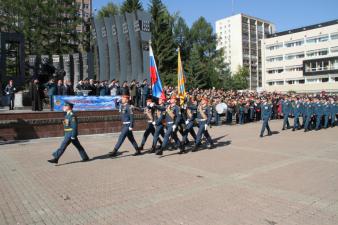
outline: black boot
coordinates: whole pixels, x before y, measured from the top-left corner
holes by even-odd
[[[181,144],[179,153],[177,154],[184,154],[185,152],[185,148],[184,144]]]
[[[268,131],[268,136],[271,136],[272,134],[271,130],[269,133]]]
[[[112,157],[116,157],[117,155],[118,150],[116,149],[113,150],[113,151],[109,153],[109,156]]]
[[[163,148],[160,148],[157,152],[156,150],[156,155],[163,155]]]
[[[195,144],[191,151],[193,152],[197,152],[198,150],[198,145]]]
[[[142,155],[142,154],[139,148],[137,148],[135,154],[134,152],[133,156],[137,156]]]
[[[54,158],[47,161],[50,163],[58,164],[58,159]]]
[[[156,151],[156,146],[152,146],[152,147],[149,153],[155,153]]]
[[[144,145],[142,145],[138,148],[140,151],[144,149]]]
[[[215,146],[212,142],[208,147],[210,150],[215,148]]]

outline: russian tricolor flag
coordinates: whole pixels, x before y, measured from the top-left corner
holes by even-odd
[[[163,90],[162,85],[159,74],[157,68],[153,52],[151,45],[149,45],[150,64],[150,77],[152,89],[152,96],[158,98],[165,98],[165,96]]]

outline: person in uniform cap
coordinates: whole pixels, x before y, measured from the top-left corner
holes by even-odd
[[[111,158],[117,156],[117,153],[120,147],[124,141],[126,137],[127,137],[135,149],[136,152],[133,154],[134,156],[141,155],[141,153],[133,135],[133,127],[134,123],[133,112],[133,107],[128,103],[129,101],[129,96],[127,95],[123,95],[121,99],[122,103],[120,106],[119,111],[121,116],[122,128],[118,141],[115,146],[113,150],[110,154]]]
[[[299,99],[300,98],[295,98],[294,109],[293,107],[294,119],[294,125],[292,130],[295,131],[297,129],[299,130],[301,128],[300,125],[299,118],[301,115],[302,109],[302,105]]]
[[[291,103],[286,95],[284,99],[282,102],[282,106],[283,120],[283,125],[282,130],[286,130],[285,129],[286,126],[286,129],[290,129],[290,127],[289,118],[288,120],[291,110]]]
[[[77,136],[78,136],[78,125],[77,118],[73,112],[72,110],[73,108],[73,104],[69,102],[66,102],[63,108],[63,110],[66,114],[65,113],[65,118],[63,122],[64,128],[64,139],[59,149],[56,150],[52,155],[53,155],[53,159],[48,160],[48,162],[57,164],[60,158],[66,149],[69,144],[72,143],[77,149],[82,159],[82,161],[86,161],[90,160],[86,152],[80,143]]]
[[[305,119],[304,128],[304,132],[306,132],[310,130],[311,128],[310,124],[312,119],[313,113],[313,105],[311,101],[311,99],[307,98],[305,99],[304,108],[304,121]]]
[[[272,133],[268,123],[270,118],[271,118],[272,112],[272,108],[270,104],[268,104],[266,99],[263,99],[263,104],[261,106],[261,115],[263,122],[260,134],[260,137],[263,137],[263,135],[266,128],[268,130],[268,134],[269,136],[273,134]]]
[[[181,142],[180,141],[177,136],[176,129],[180,120],[181,120],[181,114],[180,109],[176,104],[176,97],[172,96],[170,100],[170,104],[166,107],[161,109],[165,111],[165,115],[166,127],[167,129],[161,147],[156,153],[158,155],[162,155],[164,150],[165,150],[169,142],[170,136],[174,139],[176,146],[180,148],[181,149],[179,153],[183,153],[182,146]]]
[[[192,150],[193,152],[197,151],[200,144],[201,144],[203,134],[205,137],[210,150],[215,147],[214,146],[213,141],[207,129],[211,122],[212,113],[210,108],[208,105],[208,100],[205,96],[201,101],[197,109],[197,115],[198,127],[199,127],[196,139],[194,148]]]
[[[143,137],[141,144],[139,148],[141,150],[143,150],[145,144],[149,135],[152,134],[154,137],[155,132],[155,128],[156,124],[155,119],[156,119],[154,115],[154,107],[153,109],[154,104],[151,98],[148,98],[146,102],[147,106],[143,109],[140,111],[143,111],[145,113],[147,120],[147,126],[145,131]],[[162,142],[159,138],[158,142],[161,144],[162,144]],[[163,134],[162,136],[164,136]],[[164,132],[163,133],[164,135]]]
[[[188,138],[188,134],[190,133],[191,135],[195,140],[196,141],[197,136],[194,130],[194,125],[197,115],[197,102],[195,98],[191,96],[189,105],[186,108],[186,118],[185,122],[186,126],[182,136],[182,141],[183,145],[189,143]]]
[[[165,119],[164,121],[165,113],[165,105],[166,97],[163,95],[158,101],[158,105],[154,105],[154,114],[155,118],[154,119],[154,125],[155,129],[152,147],[150,153],[155,153],[157,144],[157,142],[160,142],[160,137],[159,139],[160,134],[163,138],[165,134],[164,131]],[[161,143],[160,143],[161,145],[163,144]]]

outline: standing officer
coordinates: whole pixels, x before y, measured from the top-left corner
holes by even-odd
[[[14,110],[14,102],[16,89],[13,83],[13,80],[10,80],[8,84],[6,85],[5,90],[5,94],[7,95],[8,101],[9,110]]]
[[[288,96],[285,96],[285,97],[282,103],[283,122],[283,125],[282,130],[285,130],[285,125],[286,127],[286,129],[290,129],[289,116],[289,115],[291,111],[291,103],[288,98]]]
[[[170,105],[165,108],[165,112],[166,128],[167,130],[165,134],[161,149],[156,152],[157,155],[162,155],[164,150],[166,149],[167,145],[171,136],[174,140],[177,148],[178,145],[180,149],[180,155],[184,152],[180,141],[177,136],[176,129],[181,119],[181,114],[180,109],[176,104],[176,98],[177,97],[173,96],[170,100]]]
[[[66,149],[69,144],[72,143],[77,149],[82,159],[82,161],[86,161],[90,160],[84,149],[80,143],[77,136],[78,136],[78,125],[77,118],[73,112],[72,110],[73,108],[73,104],[66,102],[62,110],[66,113],[65,118],[63,122],[64,128],[64,139],[59,149],[58,149],[52,154],[54,158],[49,160],[48,161],[48,162],[57,164],[60,158]]]
[[[272,133],[269,126],[268,122],[271,117],[272,113],[272,108],[270,104],[268,104],[266,99],[263,99],[263,104],[261,106],[261,115],[263,122],[261,131],[260,136],[260,137],[264,137],[263,136],[265,129],[265,127],[268,131],[268,135],[271,136],[272,134]]]
[[[143,111],[145,113],[147,120],[148,125],[147,126],[146,130],[145,130],[141,144],[139,148],[141,150],[143,150],[145,144],[150,133],[154,136],[155,130],[155,126],[156,124],[154,115],[154,111],[152,99],[147,99],[147,107],[144,108]],[[160,144],[162,144],[162,141],[159,139]]]
[[[211,110],[209,106],[208,105],[208,99],[203,97],[197,109],[197,118],[199,130],[198,131],[195,143],[195,145],[192,151],[193,152],[197,151],[200,144],[201,144],[203,134],[205,136],[208,146],[209,144],[209,149],[215,148],[214,147],[213,141],[212,139],[207,129],[207,128],[210,124],[212,116]]]
[[[120,106],[119,111],[121,115],[122,128],[118,141],[115,146],[113,150],[110,154],[111,158],[117,156],[117,153],[120,147],[124,141],[126,137],[127,137],[132,144],[136,151],[133,155],[136,156],[141,154],[132,132],[134,123],[133,113],[133,109],[131,105],[128,104],[129,98],[129,96],[123,94],[122,99],[122,103]]]

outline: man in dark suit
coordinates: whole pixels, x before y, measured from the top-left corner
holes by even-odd
[[[10,110],[14,110],[14,103],[16,88],[13,83],[13,80],[10,80],[8,84],[5,88],[5,93],[8,99],[9,109]]]

